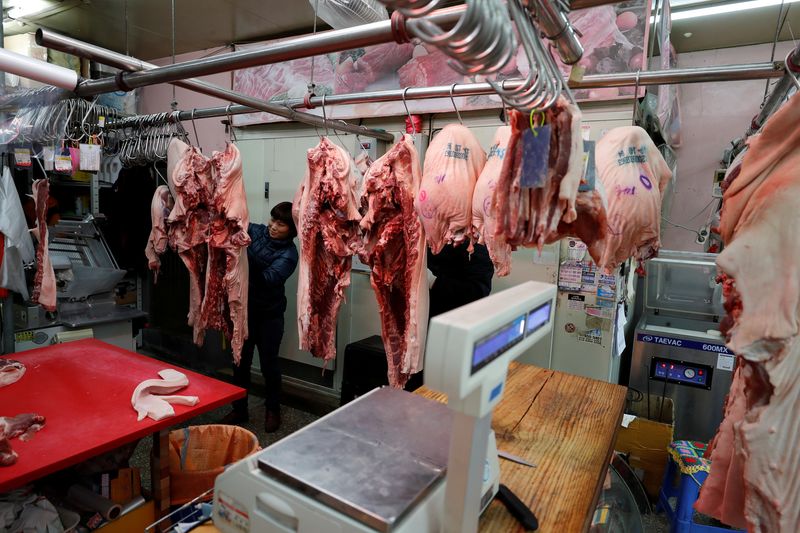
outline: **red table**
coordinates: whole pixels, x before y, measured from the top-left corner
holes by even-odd
[[[169,500],[168,461],[168,428],[245,396],[244,389],[180,368],[189,378],[189,386],[174,394],[198,396],[200,401],[194,406],[174,405],[176,415],[157,422],[147,418],[137,423],[137,415],[131,404],[131,396],[136,386],[145,379],[158,378],[157,371],[176,366],[134,353],[97,340],[90,339],[60,344],[7,356],[25,364],[27,370],[22,379],[11,385],[0,388],[0,416],[14,416],[21,413],[35,412],[46,417],[46,426],[27,443],[15,438],[10,442],[20,458],[15,465],[0,468],[0,493],[13,489],[44,476],[151,434],[155,434],[154,449],[155,463],[151,475],[158,510],[166,509]]]

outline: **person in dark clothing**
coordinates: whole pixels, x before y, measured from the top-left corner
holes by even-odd
[[[495,271],[486,247],[480,244],[474,244],[474,251],[471,256],[468,252],[468,246],[465,242],[458,246],[447,245],[435,256],[428,248],[427,255],[427,262],[429,271],[435,278],[430,288],[429,317],[433,317],[489,295],[491,291],[491,282]]]
[[[285,292],[285,283],[295,270],[298,260],[298,252],[293,240],[297,233],[292,217],[292,203],[284,201],[274,206],[271,212],[271,219],[268,225],[251,223],[247,229],[252,241],[247,250],[249,271],[248,311],[248,327],[249,335],[243,346],[240,364],[234,367],[234,383],[247,389],[251,381],[251,370],[254,348],[258,348],[261,372],[264,378],[266,391],[265,404],[266,408],[265,427],[266,432],[274,432],[280,427],[280,403],[281,373],[279,361],[279,349],[284,330],[284,315],[287,304]],[[249,421],[246,397],[233,403],[233,411],[226,416],[222,423],[237,424]]]

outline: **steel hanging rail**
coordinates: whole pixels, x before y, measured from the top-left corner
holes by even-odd
[[[413,33],[414,21],[410,19],[398,29],[392,19],[339,30],[328,31],[286,39],[257,49],[233,52],[155,68],[150,70],[119,74],[115,77],[98,80],[86,80],[79,83],[75,91],[80,96],[88,96],[120,90],[129,91],[136,88],[161,83],[168,83],[201,76],[292,60],[368,46],[393,42],[408,29]],[[433,12],[425,18],[443,26],[456,23],[467,6],[456,6]]]
[[[264,111],[292,120],[318,127],[324,127],[392,142],[393,136],[389,133],[338,121],[327,121],[322,118],[312,114],[298,112],[279,104],[269,102],[239,93],[197,79],[188,79],[172,82],[176,85],[193,91],[236,103],[250,108],[251,112]],[[97,46],[64,36],[48,30],[40,29],[36,31],[36,40],[39,45],[82,57],[107,65],[127,71],[145,71],[157,68],[156,65]],[[199,114],[195,113],[195,118],[200,118]]]

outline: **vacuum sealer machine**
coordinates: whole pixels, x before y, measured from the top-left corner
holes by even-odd
[[[436,317],[430,322],[425,360],[425,385],[448,395],[448,406],[401,390],[383,388],[372,391],[258,453],[229,467],[215,482],[213,520],[220,531],[299,532],[476,532],[479,514],[491,501],[499,489],[499,468],[495,439],[491,426],[491,412],[502,396],[509,362],[550,332],[556,293],[555,285],[527,282]]]
[[[661,251],[658,257],[648,261],[645,289],[644,313],[636,327],[629,385],[646,395],[671,398],[674,408],[674,438],[707,441],[713,437],[722,419],[724,400],[730,388],[735,361],[733,353],[728,350],[719,331],[719,321],[725,313],[722,304],[721,285],[716,282],[716,254],[670,251]],[[657,420],[659,414],[654,407],[649,417]]]

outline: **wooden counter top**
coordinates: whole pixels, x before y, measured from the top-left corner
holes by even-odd
[[[501,481],[533,510],[538,519],[540,532],[572,533],[587,530],[601,491],[623,413],[626,389],[620,386],[532,366],[512,363],[510,367],[504,397],[494,411],[492,426],[496,434],[498,449],[516,455],[537,465],[535,469],[500,458]],[[501,503],[494,501],[480,519],[480,532],[523,531]],[[415,393],[444,403],[446,395],[422,387]]]

